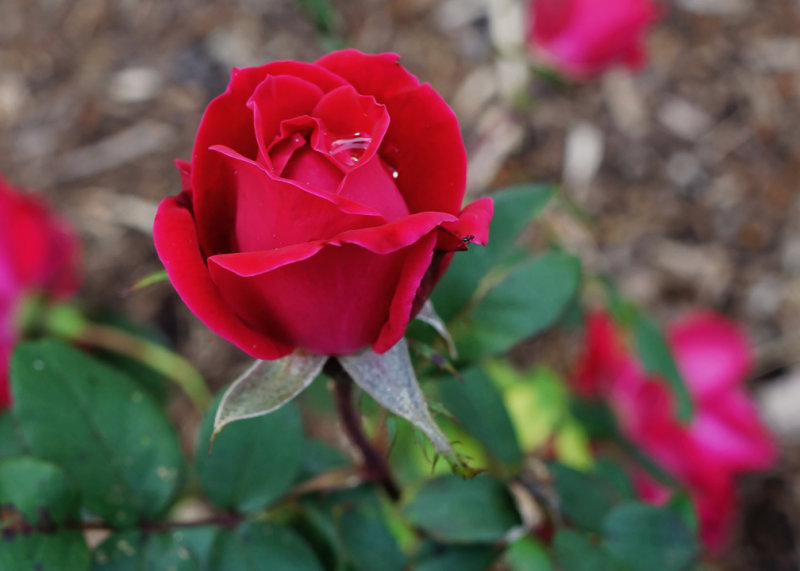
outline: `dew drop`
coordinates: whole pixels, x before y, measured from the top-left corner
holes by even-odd
[[[358,132],[349,137],[337,139],[331,142],[329,149],[329,153],[348,166],[352,166],[358,163],[366,150],[372,142],[372,137]]]

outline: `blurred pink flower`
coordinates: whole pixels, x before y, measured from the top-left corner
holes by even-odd
[[[667,340],[694,404],[694,414],[689,425],[677,421],[672,395],[664,382],[646,372],[625,341],[610,317],[603,312],[590,315],[587,322],[586,345],[574,378],[577,390],[586,397],[606,399],[616,415],[622,433],[686,487],[698,507],[702,539],[709,549],[716,550],[724,545],[735,510],[735,476],[743,472],[766,468],[774,461],[776,453],[773,442],[743,384],[752,366],[752,354],[747,339],[734,322],[711,312],[698,312],[670,325],[667,331]],[[636,483],[642,497],[655,503],[666,501],[670,491],[642,473],[636,473]]]
[[[0,410],[9,405],[11,401],[8,384],[8,369],[11,352],[19,334],[18,312],[22,303],[28,296],[40,294],[50,299],[59,300],[71,296],[79,286],[79,243],[73,230],[50,210],[46,204],[36,197],[22,193],[0,178]]]
[[[566,75],[580,79],[598,75],[610,67],[621,64],[637,70],[647,61],[644,43],[647,30],[658,17],[660,12],[656,4],[650,0],[532,0],[529,13],[528,43],[535,52]]]

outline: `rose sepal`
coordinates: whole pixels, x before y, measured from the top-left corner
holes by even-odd
[[[446,345],[450,358],[454,360],[458,360],[458,352],[453,338],[441,317],[437,314],[431,301],[427,300],[424,304],[415,318],[427,324],[433,328]]]
[[[224,427],[234,421],[260,416],[275,411],[301,393],[320,373],[328,357],[309,353],[301,350],[296,351],[278,360],[257,360],[235,380],[225,392],[220,402],[215,416],[211,444]]]

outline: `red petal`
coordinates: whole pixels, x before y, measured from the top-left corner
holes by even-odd
[[[198,233],[202,250],[209,254],[230,250],[229,236],[217,229],[233,227],[235,205],[231,203],[226,191],[231,180],[231,173],[225,169],[218,155],[209,151],[212,146],[221,145],[229,147],[246,157],[256,158],[257,149],[252,112],[247,107],[247,102],[257,87],[267,75],[289,75],[311,82],[326,92],[344,84],[343,79],[316,65],[290,61],[279,61],[256,67],[233,70],[229,84],[225,92],[210,102],[202,118],[194,144],[192,160],[193,165],[192,182],[195,218],[198,222]]]
[[[280,134],[282,121],[310,114],[323,95],[323,91],[318,86],[304,80],[288,76],[269,76],[257,87],[247,102],[247,107],[253,112],[255,125],[255,134],[260,150],[260,156],[268,158],[267,150],[274,141]]]
[[[420,85],[417,79],[400,65],[397,54],[368,55],[354,50],[344,50],[327,55],[316,63],[342,76],[362,95],[371,95],[387,107],[391,122],[380,151],[381,155],[398,173],[397,184],[411,212],[438,211],[456,214],[460,209],[466,182],[466,154],[455,114],[440,96],[428,84]]]
[[[449,214],[435,212],[423,212],[409,216],[381,226],[349,231],[338,235],[335,239],[338,243],[355,244],[376,253],[384,254],[398,250],[419,241],[438,226],[453,219]]]
[[[281,177],[282,178],[273,178],[273,180],[285,182],[307,193],[318,197],[334,204],[344,213],[349,214],[355,214],[365,216],[374,216],[380,218],[380,216],[377,212],[346,197],[330,192],[323,190],[312,184],[304,184],[302,180],[292,180]],[[233,150],[222,146],[213,146],[212,150],[228,158],[225,161],[232,160],[229,167],[237,164],[236,171],[240,165],[249,165],[264,173],[265,176],[272,178],[272,175],[261,165],[252,160],[240,155]],[[236,188],[236,184],[232,184],[229,188]]]
[[[390,119],[385,107],[377,103],[374,97],[357,93],[351,86],[343,86],[325,95],[319,102],[312,114],[321,120],[326,132],[327,153],[339,162],[342,168],[347,172],[370,160],[376,153],[388,128]]]
[[[391,172],[377,155],[371,160],[352,171],[344,178],[339,194],[380,213],[388,221],[393,221],[409,215],[409,211],[402,196],[398,190]]]
[[[377,353],[383,353],[391,348],[404,336],[409,322],[412,316],[412,309],[423,279],[432,261],[436,237],[435,233],[431,233],[417,243],[411,249],[405,263],[390,307],[389,318],[382,328],[379,337],[373,344],[372,348]]]
[[[281,265],[259,275],[244,277],[215,262],[210,265],[211,275],[229,305],[237,310],[253,328],[274,330],[283,342],[318,354],[335,355],[350,354],[373,342],[389,315],[389,305],[402,272],[407,252],[402,250],[386,255],[377,255],[355,245],[338,246],[329,244],[310,257]],[[292,253],[297,256],[301,248],[297,246]],[[232,254],[227,261],[237,263]]]
[[[348,354],[374,342],[379,351],[389,349],[404,332],[419,285],[430,264],[437,225],[453,217],[440,213],[421,213],[382,226],[344,232],[332,240],[311,242],[268,251],[218,255],[209,259],[209,269],[214,281],[231,307],[237,308],[252,327],[280,326],[280,339],[307,350],[322,354]]]
[[[181,190],[186,191],[191,190],[191,162],[180,159],[175,159],[174,163],[179,172],[181,179]]]
[[[286,179],[273,178],[261,165],[221,148],[235,176],[228,191],[235,196],[237,206],[235,227],[230,231],[235,237],[235,251],[244,252],[275,249],[293,244],[332,238],[345,231],[379,225],[384,221],[380,215],[338,195],[325,193],[314,193]]]
[[[290,181],[312,193],[335,196],[344,178],[342,171],[327,155],[306,147],[296,151],[286,165],[285,169],[281,174],[281,178]]]
[[[388,98],[400,92],[416,88],[419,84],[419,80],[399,64],[400,56],[394,53],[372,54],[366,54],[354,49],[347,49],[331,53],[317,60],[316,64],[337,74],[342,77],[360,93],[364,95],[373,95],[381,104]]]
[[[215,255],[209,258],[209,267],[217,266],[240,277],[253,277],[270,272],[285,265],[308,259],[325,247],[337,247],[347,245],[357,246],[378,255],[387,255],[406,248],[427,237],[447,215],[436,213],[420,213],[389,224],[344,232],[329,240],[317,240],[312,242],[300,243],[276,249]]]
[[[465,249],[467,244],[472,243],[486,245],[489,238],[489,226],[493,213],[493,200],[489,197],[484,197],[467,205],[462,211],[457,222],[442,224],[443,228],[446,232],[440,239],[436,249],[451,250]]]
[[[256,331],[243,323],[222,298],[211,279],[201,253],[195,228],[195,222],[190,211],[181,203],[189,198],[185,193],[175,197],[169,197],[161,202],[154,223],[154,239],[157,252],[178,294],[194,314],[213,331],[234,344],[253,357],[261,359],[277,359],[291,352],[293,347],[262,332],[267,328]]]
[[[383,101],[389,112],[391,122],[380,151],[382,156],[398,173],[396,182],[411,212],[438,211],[457,214],[460,210],[466,183],[466,153],[455,114],[438,94],[427,83],[412,91],[401,92]]]

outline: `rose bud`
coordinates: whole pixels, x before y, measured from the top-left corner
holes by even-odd
[[[314,63],[281,61],[233,71],[227,90],[208,105],[199,127],[190,163],[179,162],[184,192],[162,201],[154,225],[155,247],[177,292],[187,305],[209,328],[258,359],[273,360],[299,349],[322,355],[347,355],[369,346],[381,354],[398,342],[450,260],[451,252],[486,242],[493,201],[484,197],[461,210],[466,175],[466,154],[454,112],[428,84],[422,84],[399,64],[394,54],[367,55],[351,49],[329,54]]]
[[[644,43],[647,30],[659,15],[659,9],[652,0],[532,0],[529,11],[528,42],[534,54],[566,75],[578,79],[599,75],[610,67],[620,64],[635,70],[645,64],[646,56]]]
[[[711,312],[698,312],[670,325],[667,332],[667,340],[694,406],[694,413],[688,425],[677,420],[674,398],[664,381],[646,372],[640,362],[628,348],[610,317],[599,313],[589,316],[585,349],[574,378],[579,391],[586,396],[606,400],[614,412],[623,434],[687,488],[699,510],[701,537],[708,548],[715,551],[723,547],[729,534],[736,503],[734,477],[740,473],[769,467],[775,458],[775,446],[743,384],[752,367],[752,352],[746,337],[732,321]],[[664,502],[670,495],[669,490],[642,471],[636,473],[637,488],[644,498],[654,502]]]
[[[24,194],[0,178],[0,409],[11,403],[8,380],[9,361],[15,343],[20,334],[19,313],[26,299],[35,296],[43,296],[49,300],[62,300],[74,294],[79,284],[79,264],[80,252],[79,243],[75,233],[64,221],[53,213],[43,201],[30,194]]]

